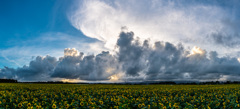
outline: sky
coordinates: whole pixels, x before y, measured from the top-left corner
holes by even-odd
[[[7,78],[16,79],[20,81],[68,81],[72,82],[85,81],[110,82],[133,81],[164,81],[168,80],[173,81],[193,81],[240,80],[240,53],[239,49],[240,43],[240,2],[237,0],[180,0],[130,0],[126,1],[122,0],[51,0],[44,1],[40,0],[24,0],[20,1],[14,0],[0,0],[0,78]]]

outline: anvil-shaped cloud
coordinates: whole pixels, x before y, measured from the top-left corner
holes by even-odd
[[[239,1],[235,0],[225,1],[208,1],[210,0],[195,1],[181,0],[183,1],[167,0],[130,0],[124,1],[120,0],[86,0],[75,3],[76,7],[69,15],[69,19],[74,27],[82,31],[87,36],[105,42],[105,47],[113,50],[117,39],[120,29],[125,26],[130,30],[134,32],[136,36],[140,37],[141,40],[150,39],[156,41],[160,40],[169,42],[175,44],[180,42],[186,47],[200,46],[208,51],[217,51],[220,56],[228,55],[235,56],[239,55],[240,37],[239,36],[240,32],[239,11]]]

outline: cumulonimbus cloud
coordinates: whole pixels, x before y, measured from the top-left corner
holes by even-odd
[[[151,44],[150,40],[146,40],[142,41],[131,32],[121,32],[117,40],[116,45],[117,50],[116,53],[112,54],[107,51],[103,51],[96,55],[84,55],[83,53],[79,53],[76,49],[65,49],[65,55],[58,59],[54,57],[48,56],[43,57],[39,56],[37,57],[26,66],[20,67],[15,69],[6,67],[0,70],[0,78],[10,78],[27,81],[31,81],[50,80],[55,78],[72,79],[86,80],[91,81],[109,80],[117,78],[119,81],[124,80],[136,80],[140,81],[147,80],[208,80],[231,79],[230,77],[240,77],[240,64],[237,58],[225,57],[219,57],[216,51],[212,51],[208,53],[204,50],[198,47],[194,47],[191,51],[184,49],[183,45],[179,44],[175,45],[169,42],[158,41]]]
[[[141,3],[137,0],[124,1],[112,0],[113,1],[105,0],[87,0],[80,3],[75,3],[77,6],[76,10],[71,11],[69,15],[69,19],[73,26],[83,32],[86,36],[97,39],[104,42],[106,48],[113,50],[121,27],[127,26],[129,30],[134,31],[135,35],[139,37],[143,40],[150,38],[150,39],[155,41],[160,40],[170,42],[175,44],[181,42],[186,47],[191,46],[200,46],[208,51],[216,50],[223,57],[226,53],[236,57],[237,53],[239,44],[239,34],[240,29],[237,12],[239,13],[238,9],[232,7],[238,7],[239,2],[235,1],[219,4],[213,1],[200,1],[202,2],[195,1],[191,2],[187,1],[181,1],[149,0],[141,0]],[[234,5],[228,7],[229,4]],[[230,48],[232,52],[228,52]],[[221,47],[221,50],[218,48]]]

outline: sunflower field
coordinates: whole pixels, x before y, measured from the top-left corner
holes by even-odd
[[[80,84],[34,84],[12,83],[0,83],[0,108],[19,109],[38,109],[42,108],[47,109],[51,109],[60,108],[65,109],[69,108],[71,109],[75,108],[77,109],[81,108],[86,109],[92,108],[117,109],[117,108],[122,109],[142,108],[147,109],[229,109],[233,108],[234,109],[240,108],[239,100],[240,94],[240,85],[103,85],[96,85],[90,84],[86,85]]]

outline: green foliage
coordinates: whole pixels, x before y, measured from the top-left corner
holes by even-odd
[[[35,108],[33,109],[46,108],[48,109],[55,108],[103,108],[107,109],[116,108],[124,109],[129,108],[141,108],[164,109],[178,109],[176,108],[192,109],[196,108],[201,109],[208,108],[216,109],[220,109],[239,108],[240,85],[89,85],[67,84],[40,84],[0,83],[0,108]]]

